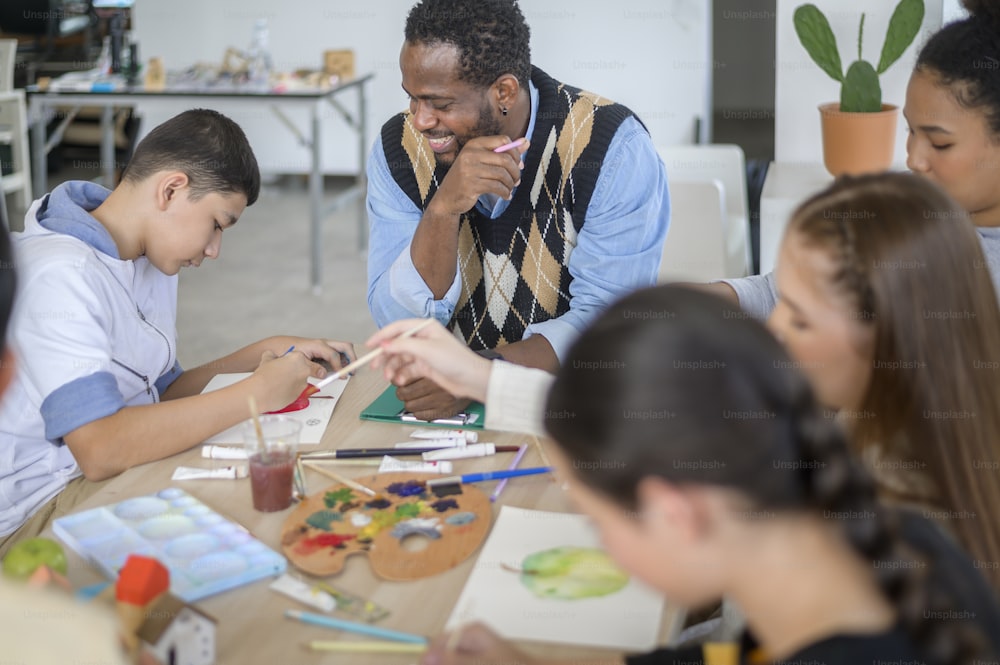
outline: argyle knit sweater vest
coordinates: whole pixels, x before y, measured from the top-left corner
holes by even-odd
[[[473,208],[460,218],[458,262],[462,290],[451,324],[456,325],[472,350],[487,349],[522,340],[526,326],[560,316],[569,310],[571,277],[568,266],[609,145],[620,124],[633,114],[626,108],[588,92],[560,83],[534,67],[531,80],[540,92],[536,120],[519,187],[505,211],[494,220]],[[421,210],[425,209],[448,170],[438,165],[423,136],[413,127],[409,113],[400,113],[382,127],[382,145],[393,179]]]

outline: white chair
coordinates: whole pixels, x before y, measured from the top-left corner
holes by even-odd
[[[749,224],[748,201],[744,152],[738,145],[683,145],[657,148],[665,164],[669,182],[705,182],[718,181],[722,184],[725,203],[725,246],[726,259],[725,270],[713,276],[716,279],[724,277],[734,278],[749,275],[752,270],[752,259]]]
[[[727,259],[725,250],[726,232],[726,211],[723,188],[719,181],[689,182],[671,179],[669,185],[671,212],[670,224],[664,245],[658,279],[660,283],[676,281],[706,282],[726,276]]]
[[[4,169],[0,162],[0,213],[3,213],[4,223],[9,229],[9,221],[6,211],[6,194],[16,193],[18,205],[25,210],[32,202],[27,116],[24,90],[12,88],[15,56],[17,40],[2,39],[0,43],[0,145],[10,145],[12,169]]]

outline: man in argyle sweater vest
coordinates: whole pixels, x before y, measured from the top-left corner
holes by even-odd
[[[379,327],[399,318],[432,316],[454,328],[474,350],[523,365],[554,369],[574,338],[601,309],[626,292],[654,283],[669,215],[665,175],[645,128],[626,107],[557,81],[530,64],[527,26],[513,0],[422,0],[409,14],[400,62],[411,109],[386,121],[370,158],[368,206],[371,228],[369,263],[369,306]],[[453,413],[463,405],[425,379],[398,388],[397,394],[418,417],[429,418]],[[521,145],[496,152],[521,136]]]

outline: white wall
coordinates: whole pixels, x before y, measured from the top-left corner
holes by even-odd
[[[709,0],[622,0],[611,4],[603,0],[520,0],[532,32],[532,61],[556,78],[599,93],[629,106],[646,124],[657,144],[691,143],[694,138],[695,117],[703,117],[702,134],[707,137],[712,73]],[[162,56],[168,69],[182,69],[196,62],[220,62],[227,46],[244,48],[249,44],[253,23],[259,17],[269,18],[271,50],[278,70],[320,66],[322,51],[332,48],[354,48],[358,72],[375,72],[369,100],[369,142],[388,117],[406,106],[400,84],[398,60],[406,14],[415,0],[288,0],[282,3],[265,0],[137,0],[134,10],[134,36],[140,43],[140,57]],[[216,108],[230,115],[246,129],[264,172],[305,172],[309,157],[267,108],[249,110],[217,104]],[[327,174],[355,172],[358,159],[351,134],[339,119],[329,123],[324,142],[324,163]],[[184,105],[143,106],[144,132],[183,109]],[[354,98],[343,97],[348,107],[353,109]],[[304,113],[298,123],[306,128]]]
[[[819,113],[817,108],[820,104],[839,100],[840,84],[829,77],[811,60],[795,34],[792,13],[804,0],[777,0],[776,96],[775,111],[776,132],[775,155],[777,161],[821,163],[822,155]],[[897,4],[896,0],[811,0],[826,15],[836,37],[844,70],[857,58],[857,39],[860,14],[866,12],[862,57],[877,66],[891,13]],[[880,79],[884,103],[902,106],[907,82],[921,44],[942,25],[942,0],[925,0],[925,17],[921,32],[899,60]],[[898,122],[895,163],[905,164],[905,124],[900,114]]]
[[[961,5],[960,0],[944,0],[943,7],[943,24],[945,24],[963,18],[969,14]]]

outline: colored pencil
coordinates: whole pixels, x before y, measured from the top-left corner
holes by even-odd
[[[367,624],[360,623],[293,609],[285,610],[285,617],[294,619],[304,623],[361,634],[388,640],[407,643],[426,645],[428,641],[426,637],[378,627]]]
[[[509,143],[502,145],[492,150],[496,153],[501,153],[516,148],[520,146],[525,142],[525,138],[520,138]]]
[[[315,384],[311,384],[303,391],[302,396],[309,397],[318,392],[335,380],[339,379],[362,367],[384,353],[384,347],[380,346],[359,358],[353,362],[321,380]],[[398,338],[409,338],[437,319],[429,318],[413,328],[401,334]]]
[[[424,653],[427,649],[426,645],[416,644],[367,641],[348,642],[336,641],[311,641],[306,645],[313,651],[328,651],[346,653],[395,653],[418,654]]]
[[[524,457],[529,446],[523,444],[508,468],[508,470],[515,470]],[[505,478],[497,485],[490,497],[490,501],[494,502],[497,500],[510,479]]]

